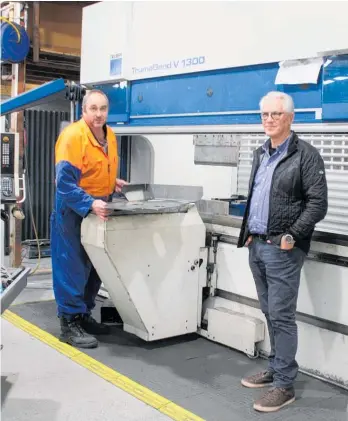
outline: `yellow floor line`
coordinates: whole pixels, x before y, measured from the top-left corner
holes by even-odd
[[[107,366],[101,363],[88,355],[69,345],[60,342],[57,338],[10,311],[6,310],[2,316],[7,321],[61,353],[80,365],[121,389],[128,393],[176,421],[205,421],[204,419],[177,405],[173,402],[165,398],[136,382]]]

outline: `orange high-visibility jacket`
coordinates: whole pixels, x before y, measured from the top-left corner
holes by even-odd
[[[56,205],[64,207],[67,206],[71,208],[81,216],[85,216],[88,212],[95,198],[106,198],[114,192],[118,167],[117,139],[110,127],[106,128],[108,147],[107,153],[105,153],[103,148],[98,142],[85,121],[82,119],[65,128],[60,135],[56,143]]]

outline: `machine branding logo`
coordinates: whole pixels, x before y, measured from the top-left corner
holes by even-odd
[[[148,66],[138,67],[132,67],[132,74],[145,73],[150,73],[158,71],[167,71],[165,70],[175,71],[189,68],[199,66],[204,64],[206,60],[205,56],[198,56],[194,57],[186,58],[184,59],[172,60],[165,63],[155,63]]]
[[[110,60],[110,76],[120,76],[122,73],[122,53],[119,53],[111,55]]]

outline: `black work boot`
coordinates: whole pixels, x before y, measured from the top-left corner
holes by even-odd
[[[61,342],[67,343],[75,347],[80,348],[95,348],[98,346],[98,342],[96,338],[90,335],[82,328],[81,323],[81,316],[77,315],[72,320],[68,320],[63,317],[60,318],[61,330],[61,334],[59,338]]]
[[[81,325],[84,330],[88,333],[92,335],[105,335],[110,334],[110,327],[104,324],[100,323],[97,322],[91,315],[87,314],[83,315],[82,316],[81,321]]]

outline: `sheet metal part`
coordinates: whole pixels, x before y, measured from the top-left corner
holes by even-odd
[[[201,199],[203,192],[202,187],[192,186],[158,185],[154,184],[131,184],[125,185],[122,189],[123,198],[114,198],[112,202],[108,203],[107,207],[112,215],[147,214],[176,213],[183,213],[188,211],[195,203]]]
[[[133,197],[137,198],[135,200],[164,199],[168,199],[185,200],[189,201],[194,202],[201,200],[203,193],[203,186],[191,186],[175,185],[157,184],[137,183],[135,184],[130,184],[126,185],[122,188],[122,192],[127,199],[128,200],[134,200]],[[139,196],[136,197],[135,192]]]
[[[143,183],[145,184],[130,184],[126,185],[122,188],[122,192],[127,200],[131,202],[132,201],[143,201],[153,199],[155,198],[152,188],[151,184],[147,184]]]
[[[112,202],[106,206],[113,215],[124,215],[147,214],[175,213],[183,213],[187,212],[190,207],[195,205],[187,201],[160,199],[133,201],[128,201],[124,199],[120,199]]]

